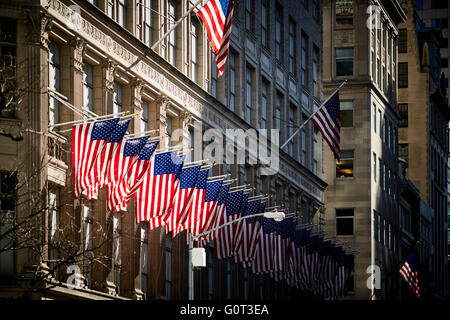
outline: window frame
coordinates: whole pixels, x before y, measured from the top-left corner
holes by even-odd
[[[341,237],[353,237],[355,234],[355,208],[335,208],[335,235]],[[350,220],[351,218],[352,233],[350,234],[338,234],[338,220],[345,220],[343,219]],[[350,210],[354,211],[352,213],[352,215],[342,216],[338,216],[338,210],[345,211]]]

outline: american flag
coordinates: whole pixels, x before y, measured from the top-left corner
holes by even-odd
[[[321,132],[324,138],[329,145],[336,159],[339,160],[340,158],[340,122],[339,117],[340,109],[339,92],[336,92],[314,115],[311,119],[316,126]]]
[[[253,218],[246,218],[242,224],[242,228],[240,232],[236,235],[236,242],[237,244],[236,253],[234,256],[235,263],[242,262],[244,267],[247,267],[249,262],[251,261],[255,250],[256,242],[261,226],[259,222],[257,224],[256,220],[257,216]],[[254,215],[260,212],[260,208],[261,200],[257,199],[248,202],[246,210],[243,216],[247,216]]]
[[[173,230],[173,238],[179,233],[184,230],[193,228],[200,215],[200,211],[202,213],[205,196],[207,181],[209,170],[201,170],[198,174],[197,180],[191,196],[191,200],[187,207],[183,211],[184,214],[180,215],[178,222],[179,225],[176,230]]]
[[[122,199],[120,203],[114,207],[116,212],[122,210],[126,210],[127,205],[131,198],[142,183],[147,170],[149,170],[154,153],[160,141],[148,141],[140,151],[135,162],[131,166],[127,171],[123,178],[118,185],[119,190],[123,190],[120,195]]]
[[[225,210],[226,206],[226,200],[227,202],[230,186],[230,184],[226,184],[221,186],[217,200],[216,212],[214,214],[214,220],[212,223],[211,229],[224,225],[224,215],[226,214]],[[220,229],[210,233],[204,237],[204,241],[202,242],[201,246],[205,246],[210,241],[214,240],[219,233]]]
[[[144,221],[149,221],[150,229],[153,229],[152,218],[158,218],[170,205],[174,190],[175,183],[174,162],[178,161],[177,151],[171,151],[167,152],[155,154],[154,159],[151,163],[150,167],[144,176],[141,184],[135,194],[135,206],[137,223]]]
[[[232,251],[234,255],[237,254],[237,245],[238,235],[242,232],[243,224],[246,223],[242,220],[233,224],[233,234],[234,232],[232,246]],[[238,218],[244,216],[248,204],[248,200],[249,194],[245,192],[242,196],[241,203],[239,210],[239,216],[235,217]]]
[[[403,265],[399,271],[400,275],[404,281],[408,284],[414,295],[418,298],[420,298],[419,288],[418,277],[418,273],[416,267],[416,253],[414,249],[413,251],[408,259]]]
[[[177,185],[175,190],[175,194],[172,201],[168,211],[168,217],[164,220],[166,227],[166,233],[171,231],[176,230],[177,226],[182,228],[177,232],[179,232],[184,228],[179,224],[180,220],[180,217],[186,215],[191,203],[193,193],[201,167],[201,165],[196,166],[182,168],[179,180],[177,180]]]
[[[233,0],[210,0],[199,10],[197,14],[204,24],[212,47],[215,54],[217,55],[216,62],[218,70],[218,76],[220,78],[223,73],[229,49],[229,45],[231,34],[233,10]]]
[[[231,257],[232,253],[232,247],[234,234],[233,229],[235,229],[234,223],[219,230],[218,231],[214,241],[215,254],[217,259],[221,259]],[[228,223],[238,218],[239,218],[239,210],[241,205],[243,194],[243,190],[229,192],[228,197],[225,203],[225,212],[223,215],[223,224]]]
[[[112,132],[108,141],[104,144],[102,149],[96,158],[92,167],[90,175],[89,186],[87,192],[87,199],[90,200],[98,191],[101,188],[108,182],[106,179],[106,171],[109,165],[116,148],[122,143],[125,134],[128,128],[129,124],[131,120],[126,120],[122,121],[119,121],[116,126]]]
[[[74,182],[74,195],[76,199],[82,192],[88,188],[89,184],[89,177],[94,161],[113,131],[119,121],[119,117],[113,119],[79,124],[72,127],[72,165],[73,169],[72,173]]]
[[[215,218],[214,213],[215,215],[217,204],[217,200],[221,186],[222,186],[223,180],[219,180],[213,181],[208,181],[206,187],[204,202],[202,206],[202,210],[200,211],[200,215],[194,226],[191,230],[193,235],[196,236],[210,229]]]
[[[149,137],[145,135],[144,137],[134,138],[125,140],[116,151],[113,156],[110,163],[110,181],[107,185],[107,210],[109,211],[118,208],[126,196],[126,191],[124,188],[124,183],[121,181],[124,179],[127,172],[138,158],[139,153],[146,143]]]

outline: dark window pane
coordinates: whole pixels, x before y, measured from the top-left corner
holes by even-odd
[[[353,218],[336,218],[336,235],[353,235]]]
[[[407,53],[407,29],[401,29],[399,30],[398,49],[398,53]]]
[[[337,178],[344,177],[353,177],[353,151],[341,151],[341,159],[340,161],[336,161],[336,176]]]
[[[354,209],[352,208],[350,209],[336,209],[336,216],[339,217],[350,217],[354,216]]]
[[[400,127],[408,127],[408,104],[398,104],[398,110],[400,114],[400,119],[398,125]]]
[[[399,63],[398,66],[398,87],[401,88],[407,88],[408,86],[408,63]]]

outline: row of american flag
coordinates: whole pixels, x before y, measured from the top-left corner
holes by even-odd
[[[179,155],[177,151],[158,151],[159,141],[152,141],[149,136],[130,138],[124,137],[131,120],[110,119],[79,124],[72,127],[72,161],[75,199],[84,193],[89,201],[101,188],[106,187],[107,210],[116,212],[126,210],[129,200],[134,199],[136,222],[148,221],[150,230],[163,226],[168,234],[170,231],[173,237],[185,230],[197,238],[196,246],[205,246],[210,240],[214,242],[215,254],[217,259],[230,258],[257,274],[268,273],[277,280],[285,280],[291,285],[331,298],[344,295],[352,264],[352,256],[346,254],[342,248],[311,233],[309,229],[298,229],[292,216],[279,223],[264,217],[255,217],[232,222],[246,216],[265,212],[266,200],[249,198],[249,192],[241,189],[230,188],[230,180],[225,181],[223,177],[208,177],[210,170],[201,165],[184,164],[184,155]],[[204,236],[201,234],[224,224],[228,225]]]

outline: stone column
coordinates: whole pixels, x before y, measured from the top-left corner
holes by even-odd
[[[30,213],[38,212],[40,208],[44,209],[43,214],[38,214],[23,226],[31,231],[31,237],[39,241],[41,253],[36,248],[17,250],[17,263],[18,273],[32,278],[37,270],[41,274],[47,273],[49,269],[45,260],[48,260],[48,213],[46,209],[48,202],[46,168],[40,168],[42,163],[48,163],[47,142],[47,136],[31,132],[47,132],[48,120],[48,108],[49,104],[48,95],[44,94],[48,85],[48,68],[49,46],[48,34],[52,26],[52,17],[43,12],[29,9],[26,13],[24,24],[25,28],[25,38],[18,41],[23,41],[23,58],[19,59],[18,74],[22,76],[24,80],[20,85],[25,93],[21,102],[22,109],[17,111],[16,116],[21,120],[24,128],[31,129],[25,136],[18,153],[19,159],[25,159],[24,163],[18,165],[18,184],[25,186],[17,192],[21,200],[16,212],[16,222],[20,222],[30,216]],[[29,180],[26,184],[25,179]]]

